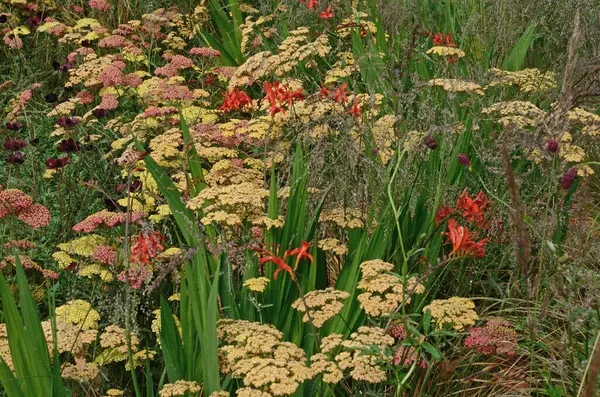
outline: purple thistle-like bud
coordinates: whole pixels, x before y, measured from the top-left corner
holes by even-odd
[[[77,124],[79,120],[74,117],[70,117],[64,116],[57,119],[56,124],[60,126],[60,127],[67,128],[71,127]]]
[[[63,140],[59,142],[57,149],[60,153],[61,152],[71,153],[79,151],[79,149],[78,145],[73,138],[69,138]]]
[[[431,135],[427,135],[429,136],[425,137],[423,142],[425,146],[432,150],[433,150],[437,149],[438,145],[438,143],[435,138]]]
[[[569,189],[577,178],[578,174],[577,169],[576,167],[570,167],[565,173],[562,179],[562,188],[565,189]]]
[[[457,159],[459,163],[466,167],[470,166],[471,162],[469,158],[466,154],[461,153],[457,155]]]
[[[14,152],[23,149],[28,144],[22,139],[18,139],[10,138],[5,141],[4,140],[3,147],[7,150],[12,151]]]
[[[6,128],[13,131],[20,130],[22,127],[23,129],[23,123],[19,122],[11,122],[6,124]]]
[[[558,149],[558,143],[556,140],[552,139],[549,139],[547,143],[547,148],[549,152],[555,153]]]
[[[22,153],[18,151],[11,153],[7,156],[6,162],[10,164],[21,164],[25,162],[26,156]]]
[[[108,116],[109,112],[107,109],[94,109],[93,111],[92,109],[92,114],[97,118],[104,118],[104,117]]]

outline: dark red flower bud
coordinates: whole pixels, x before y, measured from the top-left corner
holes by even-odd
[[[93,115],[97,118],[103,118],[107,116],[108,116],[109,112],[107,109],[94,109],[92,112]]]
[[[21,129],[22,127],[23,129],[23,123],[19,122],[10,122],[12,123],[7,123],[6,126],[7,129],[10,130],[16,131]]]
[[[58,98],[57,94],[53,93],[50,93],[45,96],[45,98],[46,102],[51,103],[55,103],[58,99]]]
[[[471,162],[469,158],[466,154],[461,153],[457,155],[457,159],[459,163],[466,167],[470,166]]]
[[[557,151],[558,147],[558,143],[556,140],[552,139],[549,139],[547,143],[547,147],[548,151],[553,153]]]
[[[64,116],[59,118],[56,122],[57,125],[64,128],[69,128],[77,124],[79,120],[74,117],[70,117]]]
[[[6,162],[10,164],[21,164],[25,162],[26,156],[22,153],[18,151],[12,153],[7,156]]]
[[[17,151],[23,149],[28,144],[23,139],[19,139],[9,138],[3,144],[3,145],[6,150],[13,151]]]
[[[70,163],[70,159],[67,155],[67,157],[59,158],[49,158],[45,163],[46,167],[49,169],[58,169],[63,167]]]
[[[577,178],[578,175],[576,167],[570,167],[565,173],[562,179],[562,188],[565,189],[570,189],[570,188]]]
[[[438,145],[438,143],[435,138],[431,135],[427,135],[429,136],[425,137],[423,142],[425,146],[432,150],[433,150],[437,149]]]
[[[56,169],[57,167],[57,159],[55,158],[50,158],[45,161],[46,168],[51,169]]]
[[[78,145],[75,141],[74,139],[70,138],[63,140],[59,142],[57,150],[61,152],[71,153],[79,151],[79,149]]]

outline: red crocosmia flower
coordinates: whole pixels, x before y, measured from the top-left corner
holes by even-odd
[[[432,37],[434,46],[441,46],[456,47],[456,44],[454,43],[450,34],[446,34],[445,37],[441,32],[439,33],[438,33]]]
[[[435,218],[435,222],[436,226],[442,221],[446,219],[447,217],[453,213],[453,209],[450,207],[445,205],[441,205],[438,211]]]
[[[302,89],[295,91],[290,91],[283,85],[278,82],[272,83],[265,83],[264,88],[266,95],[265,99],[270,103],[270,112],[272,117],[279,112],[285,112],[285,108],[282,107],[287,104],[288,107],[291,107],[294,100],[303,99]]]
[[[334,17],[334,15],[332,11],[330,5],[326,10],[320,13],[319,16],[320,18],[327,22],[330,19]]]
[[[447,235],[452,243],[453,249],[449,255],[455,255],[460,257],[473,256],[479,258],[483,258],[485,254],[485,250],[483,246],[487,239],[483,239],[478,242],[473,241],[472,237],[468,229],[465,227],[458,225],[454,219],[450,219],[448,223],[448,232],[443,235]]]
[[[317,8],[317,4],[318,4],[317,0],[308,0],[308,1],[307,5],[309,9]]]
[[[360,117],[362,114],[362,110],[359,106],[359,101],[360,100],[356,99],[353,105],[349,110],[348,113],[351,114],[353,119],[356,117]]]
[[[319,97],[320,99],[328,97],[331,95],[331,91],[325,87],[321,82],[320,84],[321,88],[319,92]]]
[[[343,83],[341,86],[334,90],[333,95],[332,93],[333,98],[336,102],[344,104],[348,101],[348,97],[346,96],[350,93],[347,90],[347,83]]]
[[[131,249],[130,261],[133,263],[139,263],[150,264],[152,258],[156,257],[164,248],[162,244],[165,240],[164,236],[160,233],[155,231],[148,233],[144,233],[140,232],[133,242]]]
[[[458,209],[463,211],[462,216],[469,222],[475,222],[479,227],[485,224],[485,212],[488,208],[489,204],[487,197],[481,190],[474,200],[470,197],[465,189],[458,199],[456,205]]]
[[[224,99],[223,103],[220,108],[225,111],[238,110],[244,106],[252,102],[249,96],[245,92],[241,91],[235,88],[230,91],[226,91],[224,95]]]
[[[259,259],[259,263],[262,264],[270,262],[274,263],[278,267],[276,271],[273,274],[275,281],[279,272],[283,270],[289,273],[293,280],[295,278],[294,273],[291,267],[285,263],[284,259],[278,256],[270,254]]]
[[[301,247],[296,248],[285,253],[289,256],[293,256],[297,255],[294,269],[297,269],[299,263],[301,259],[306,259],[310,260],[311,263],[315,263],[312,255],[308,253],[309,250],[311,246],[309,242],[302,241],[301,246]]]

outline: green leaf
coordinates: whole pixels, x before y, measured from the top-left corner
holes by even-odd
[[[21,389],[19,382],[11,370],[0,356],[0,382],[7,396],[8,397],[25,397],[25,393]]]
[[[218,362],[218,356],[217,345],[218,347],[217,334],[218,304],[219,274],[220,263],[217,267],[208,300],[208,309],[206,313],[206,320],[203,337],[202,354],[204,384],[205,394],[209,395],[214,392],[220,390],[220,376]]]
[[[161,323],[160,338],[163,357],[169,381],[173,383],[178,380],[184,379],[186,371],[185,363],[185,357],[183,347],[177,326],[174,319],[173,314],[166,300],[161,296],[161,306],[160,319]]]
[[[508,54],[501,67],[505,70],[514,71],[519,70],[523,67],[527,53],[534,39],[535,33],[536,21],[533,21],[528,27]]]
[[[432,357],[435,361],[439,361],[441,360],[441,356],[439,352],[429,343],[427,342],[423,342],[421,345]]]

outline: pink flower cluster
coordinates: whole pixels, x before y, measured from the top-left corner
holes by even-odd
[[[146,118],[150,118],[159,117],[167,115],[176,114],[178,113],[178,109],[174,107],[170,106],[160,107],[153,106],[148,108],[144,110],[143,117]]]
[[[98,109],[108,110],[112,110],[116,109],[119,103],[115,95],[110,93],[106,93],[102,98],[102,100],[100,104],[97,108]]]
[[[55,272],[47,269],[43,269],[28,256],[24,255],[20,255],[19,260],[23,268],[37,271],[47,278],[58,279],[59,275]],[[11,255],[0,262],[0,269],[5,269],[9,264],[16,267],[16,257]]]
[[[155,75],[160,76],[164,76],[169,78],[177,75],[179,70],[192,67],[194,64],[192,60],[182,55],[174,55],[166,65],[160,67],[155,70]]]
[[[0,219],[6,216],[12,215],[36,229],[47,226],[50,222],[51,217],[48,209],[44,206],[40,204],[34,204],[33,199],[28,195],[17,189],[0,190]]]
[[[105,0],[90,0],[89,2],[89,6],[93,9],[95,9],[101,11],[105,11],[109,10],[111,6],[110,3]]]
[[[464,342],[465,346],[474,348],[478,353],[487,355],[492,354],[506,354],[510,356],[514,355],[518,342],[518,333],[512,328],[508,322],[501,320],[499,321],[488,321],[484,327],[474,327],[469,330],[469,335]]]
[[[132,263],[128,269],[121,272],[118,277],[119,281],[128,283],[132,289],[140,289],[143,284],[151,278],[153,274],[150,266],[143,263]]]
[[[28,249],[35,248],[35,244],[34,243],[27,240],[13,240],[8,242],[4,245],[5,250],[6,249],[16,248],[21,249]]]
[[[88,104],[94,101],[94,96],[90,91],[84,90],[79,92],[78,92],[76,96],[81,104]]]
[[[135,88],[142,84],[143,80],[140,76],[134,73],[130,73],[125,75],[124,75],[121,80],[121,84],[124,86],[131,87]]]
[[[193,96],[191,92],[188,87],[176,85],[169,85],[162,93],[163,100],[192,100]]]
[[[125,67],[125,63],[121,61],[116,61],[109,65],[102,71],[98,77],[98,80],[102,83],[104,87],[110,87],[115,86],[121,84],[121,80],[123,75],[123,70]]]
[[[101,48],[119,48],[126,47],[131,44],[126,38],[122,36],[117,34],[113,34],[100,40],[97,45]]]
[[[199,47],[195,47],[190,49],[189,54],[192,55],[196,55],[204,57],[217,57],[221,56],[221,53],[217,50],[211,48]]]
[[[117,255],[116,251],[112,247],[105,245],[99,245],[94,251],[92,255],[92,259],[96,260],[104,264],[112,265],[116,263]]]
[[[394,354],[394,365],[411,366],[416,360],[419,367],[423,368],[427,368],[427,362],[420,356],[418,351],[414,347],[407,344],[402,344],[407,337],[407,332],[404,326],[400,324],[398,324],[389,328],[387,333],[396,339],[400,342]]]
[[[89,216],[81,222],[72,227],[73,230],[79,232],[83,231],[84,232],[89,233],[93,231],[98,227],[103,225],[108,227],[112,227],[124,223],[128,214],[111,212],[107,210],[102,210]],[[143,212],[131,212],[131,222],[138,222],[143,218],[144,214]]]

